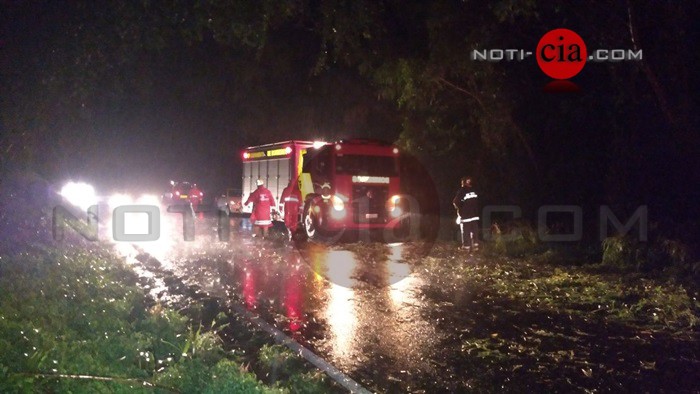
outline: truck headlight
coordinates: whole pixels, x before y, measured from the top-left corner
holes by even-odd
[[[402,215],[403,211],[401,207],[401,197],[398,195],[393,195],[389,200],[388,204],[388,209],[392,217],[398,217]]]
[[[334,210],[337,211],[343,211],[344,209],[344,203],[341,198],[335,195],[334,194],[331,198],[332,205]]]

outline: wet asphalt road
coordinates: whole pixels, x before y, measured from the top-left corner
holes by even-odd
[[[165,269],[170,270],[187,285],[196,286],[212,296],[231,300],[260,315],[267,321],[319,355],[369,389],[385,392],[404,391],[452,391],[457,377],[436,359],[450,350],[440,347],[443,336],[422,301],[421,291],[422,279],[419,272],[412,272],[411,267],[403,262],[404,244],[350,243],[332,245],[311,243],[289,244],[279,232],[265,240],[253,239],[249,231],[241,229],[239,219],[231,219],[230,242],[219,241],[216,218],[201,213],[196,216],[194,241],[184,242],[181,215],[165,215],[161,219],[161,236],[159,241],[139,243],[136,247],[159,260]],[[117,243],[116,248],[125,255],[134,254],[133,245]],[[169,298],[165,285],[150,292],[157,298]]]
[[[521,262],[518,269],[482,257],[463,254],[444,242],[432,245],[421,242],[402,244],[363,243],[323,244],[316,243],[288,244],[281,232],[267,240],[252,239],[249,231],[240,230],[236,219],[225,218],[233,229],[227,241],[219,241],[216,218],[198,214],[192,242],[184,242],[182,216],[177,214],[161,216],[161,236],[159,241],[114,245],[129,261],[139,261],[133,266],[143,278],[154,300],[179,307],[200,302],[202,293],[216,299],[218,308],[234,305],[250,310],[320,356],[370,390],[381,392],[582,392],[630,391],[644,386],[648,391],[697,392],[697,339],[693,333],[676,334],[668,330],[653,330],[594,315],[602,306],[594,295],[592,303],[553,309],[529,304],[526,297],[514,299],[480,287],[480,281],[510,282],[530,286],[538,283],[527,278],[577,277],[577,270],[557,273],[558,268]],[[150,266],[151,256],[159,262]]]

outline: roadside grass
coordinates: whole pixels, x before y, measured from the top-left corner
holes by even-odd
[[[264,375],[263,380],[271,385],[278,381],[287,382],[287,386],[293,393],[325,393],[329,392],[329,386],[323,373],[319,371],[309,371],[303,359],[299,358],[290,350],[286,347],[281,345],[272,345],[266,344],[260,349],[258,357],[258,366]]]
[[[407,248],[403,256],[424,279],[423,297],[432,305],[430,315],[449,333],[443,346],[457,347],[462,351],[442,361],[445,365],[459,365],[472,376],[463,384],[476,390],[495,391],[494,382],[502,382],[502,387],[511,390],[596,390],[645,386],[652,390],[660,389],[695,390],[699,387],[692,377],[700,364],[700,350],[698,334],[700,304],[694,289],[667,276],[653,276],[631,271],[611,270],[607,264],[583,265],[560,261],[561,252],[529,253],[527,257],[517,258],[491,253],[468,254],[458,250],[453,243],[436,243],[427,257],[422,257],[426,245],[415,243]]]
[[[246,360],[231,350],[226,350],[219,333],[230,328],[224,323],[226,316],[221,314],[207,328],[173,310],[153,302],[139,286],[139,279],[125,263],[105,250],[95,249],[87,250],[82,247],[49,248],[0,257],[0,379],[0,392],[283,392],[321,392],[325,378],[298,367],[299,359],[287,353],[275,367],[281,378],[262,382],[245,364]],[[273,360],[276,350],[260,345],[259,360]]]

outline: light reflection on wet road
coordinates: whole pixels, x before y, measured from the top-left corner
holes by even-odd
[[[264,241],[253,240],[248,234],[232,231],[231,242],[220,242],[216,235],[215,220],[201,215],[196,220],[196,239],[192,242],[183,242],[181,218],[175,214],[161,219],[163,232],[160,242],[140,243],[137,247],[150,254],[189,285],[196,285],[213,296],[226,297],[228,289],[233,291],[236,302],[255,312],[362,383],[381,390],[414,390],[437,372],[429,361],[436,350],[440,335],[431,323],[424,318],[420,295],[421,279],[417,273],[412,273],[409,265],[402,262],[402,245],[361,244],[333,245],[308,244],[300,249],[284,244],[281,239]],[[118,250],[128,253],[129,245],[117,244]]]

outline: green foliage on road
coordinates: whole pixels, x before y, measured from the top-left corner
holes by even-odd
[[[700,304],[692,295],[694,287],[681,285],[672,279],[662,279],[633,272],[610,272],[605,264],[581,266],[565,265],[557,262],[557,253],[549,251],[519,261],[501,257],[485,257],[456,253],[451,245],[439,244],[431,255],[420,261],[427,273],[436,278],[437,284],[447,292],[459,286],[483,295],[524,304],[528,308],[549,309],[553,311],[592,316],[619,323],[627,323],[641,326],[649,324],[649,329],[667,329],[673,331],[684,331],[693,329],[700,321],[697,314]]]
[[[423,279],[422,293],[429,305],[430,314],[448,334],[444,344],[461,350],[438,361],[447,365],[462,365],[473,372],[466,385],[480,390],[493,391],[493,381],[503,382],[506,390],[592,391],[614,387],[646,387],[650,390],[698,388],[691,377],[700,353],[697,328],[700,322],[700,305],[697,286],[660,271],[643,272],[628,266],[621,268],[612,263],[620,260],[607,249],[602,263],[584,264],[563,260],[565,253],[552,251],[533,252],[516,259],[504,254],[470,254],[457,250],[453,244],[438,242],[427,256],[422,257],[423,245],[413,245],[403,254]],[[667,243],[666,250],[653,245],[644,247],[644,256],[663,249],[670,256],[679,256],[678,248]],[[617,241],[608,240],[606,249],[613,248],[623,254],[631,252]]]
[[[686,245],[679,241],[660,237],[651,242],[639,242],[630,237],[622,237],[618,236],[606,238],[602,243],[603,254],[602,263],[609,267],[624,270],[632,270],[644,272],[663,270],[673,270],[677,276],[696,276],[700,271],[700,264],[691,260],[690,248]]]
[[[317,392],[323,379],[298,367],[292,370],[285,367],[285,379],[275,380],[272,385],[265,385],[235,357],[224,351],[217,331],[225,326],[215,322],[209,327],[193,324],[184,316],[149,300],[138,284],[138,278],[123,261],[102,250],[49,249],[0,257],[0,377],[0,392],[262,392]],[[292,363],[298,366],[302,362],[293,355],[287,355],[281,365]],[[270,359],[269,352],[263,350],[261,359]]]

